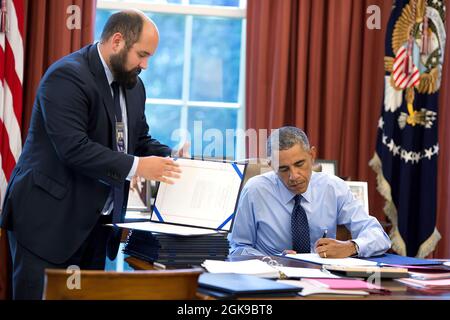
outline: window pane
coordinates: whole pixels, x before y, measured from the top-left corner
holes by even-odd
[[[103,28],[106,23],[106,22],[110,16],[111,15],[117,11],[107,10],[103,10],[97,9],[96,13],[95,30],[94,37],[95,41],[99,41],[100,39]]]
[[[193,19],[192,55],[191,59],[190,96],[190,100],[203,101],[237,102],[238,96],[241,40],[241,35],[242,19],[234,19],[195,17]]]
[[[240,7],[239,6],[239,0],[190,0],[190,4],[205,5],[224,6]]]
[[[151,137],[157,139],[162,143],[174,148],[180,143],[179,139],[172,141],[171,138],[173,132],[180,127],[181,107],[176,106],[164,105],[153,105],[147,104],[145,113],[147,121],[149,124]]]
[[[238,109],[226,108],[190,107],[188,110],[188,129],[191,136],[191,155],[199,157],[213,157],[235,159],[235,149],[236,143],[234,135],[227,137],[226,133],[226,129],[232,129],[233,134],[237,126]]]
[[[151,98],[174,99],[181,99],[182,95],[182,78],[183,66],[185,19],[183,16],[176,15],[148,14],[158,27],[160,35],[160,40],[157,51],[153,57],[150,57],[148,69],[143,71],[140,76],[144,83],[147,97]]]

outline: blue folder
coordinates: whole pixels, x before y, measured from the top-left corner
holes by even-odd
[[[382,255],[369,258],[364,258],[363,260],[371,261],[376,262],[380,265],[399,265],[420,266],[425,266],[442,265],[442,261],[439,261],[427,259],[423,259],[411,257],[402,256],[394,254],[387,253]]]
[[[220,298],[254,297],[281,296],[290,296],[295,295],[302,290],[302,288],[254,276],[250,275],[227,273],[203,273],[199,278],[198,283],[200,292],[205,293]]]

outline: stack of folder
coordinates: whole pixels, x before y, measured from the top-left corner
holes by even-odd
[[[410,278],[405,278],[396,280],[407,285],[414,288],[431,293],[435,293],[437,294],[450,289],[450,279],[423,280],[421,280]]]
[[[123,252],[129,255],[153,263],[157,263],[172,268],[182,268],[194,266],[199,266],[205,259],[218,260],[226,260],[229,250],[229,244],[226,233],[214,233],[205,235],[189,236],[183,236],[155,233],[139,230],[132,230],[129,234]]]
[[[279,280],[279,282],[296,286],[302,288],[300,295],[304,296],[315,295],[350,295],[361,296],[368,295],[372,293],[386,295],[390,294],[390,290],[380,286],[364,281],[358,279],[342,278],[337,279],[303,279],[299,281],[293,280]]]

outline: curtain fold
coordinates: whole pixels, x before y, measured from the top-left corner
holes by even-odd
[[[27,6],[26,33],[26,47],[24,85],[24,104],[22,138],[24,142],[28,131],[32,108],[34,101],[36,92],[41,78],[47,69],[52,63],[66,55],[79,49],[88,44],[92,43],[94,35],[95,22],[96,0],[28,0]],[[71,6],[76,6],[80,9],[81,19],[81,29],[68,29],[67,24],[69,18],[69,26],[72,21],[70,16],[75,12],[67,9]]]
[[[450,46],[449,42],[450,28],[450,10],[446,11],[446,28],[447,40],[445,54],[445,59],[443,69],[443,78],[440,92],[439,111],[439,146],[440,148],[438,160],[438,193],[437,216],[437,227],[442,237],[433,256],[436,258],[450,258],[450,199],[449,195],[450,185],[450,171],[449,167],[450,159],[450,131],[449,129],[450,117]],[[447,0],[447,9],[450,4],[450,0]]]
[[[375,175],[368,163],[375,150],[377,126],[383,100],[384,80],[384,54],[386,26],[391,12],[393,1],[379,0],[282,0],[278,1],[264,0],[248,0],[247,19],[246,128],[270,130],[284,125],[293,125],[304,129],[313,145],[318,147],[318,158],[339,160],[339,175],[354,180],[369,181],[370,213],[381,221],[387,221],[383,211],[384,201],[377,191]],[[439,210],[437,227],[443,235],[436,251],[436,257],[450,256],[450,248],[448,237],[450,230],[450,204],[446,196],[450,183],[448,166],[450,155],[450,131],[445,124],[450,118],[450,112],[446,111],[449,106],[449,53],[445,62],[444,84],[441,88],[440,120],[440,145],[438,199]],[[380,29],[369,29],[366,24],[368,17],[367,8],[375,4],[380,10]],[[450,23],[447,22],[447,34]]]

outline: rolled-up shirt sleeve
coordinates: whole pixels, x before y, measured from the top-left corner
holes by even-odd
[[[359,247],[358,257],[369,257],[384,254],[391,246],[391,242],[389,237],[383,229],[381,225],[376,218],[368,214],[361,203],[355,198],[347,185],[340,187],[338,198],[340,202],[338,216],[338,224],[342,224],[345,225],[352,235],[352,239]]]
[[[256,236],[256,226],[252,203],[249,189],[244,187],[241,193],[232,232],[228,236],[230,243],[230,255],[236,256],[239,255],[246,255],[263,256],[265,255],[256,249],[255,250]]]

